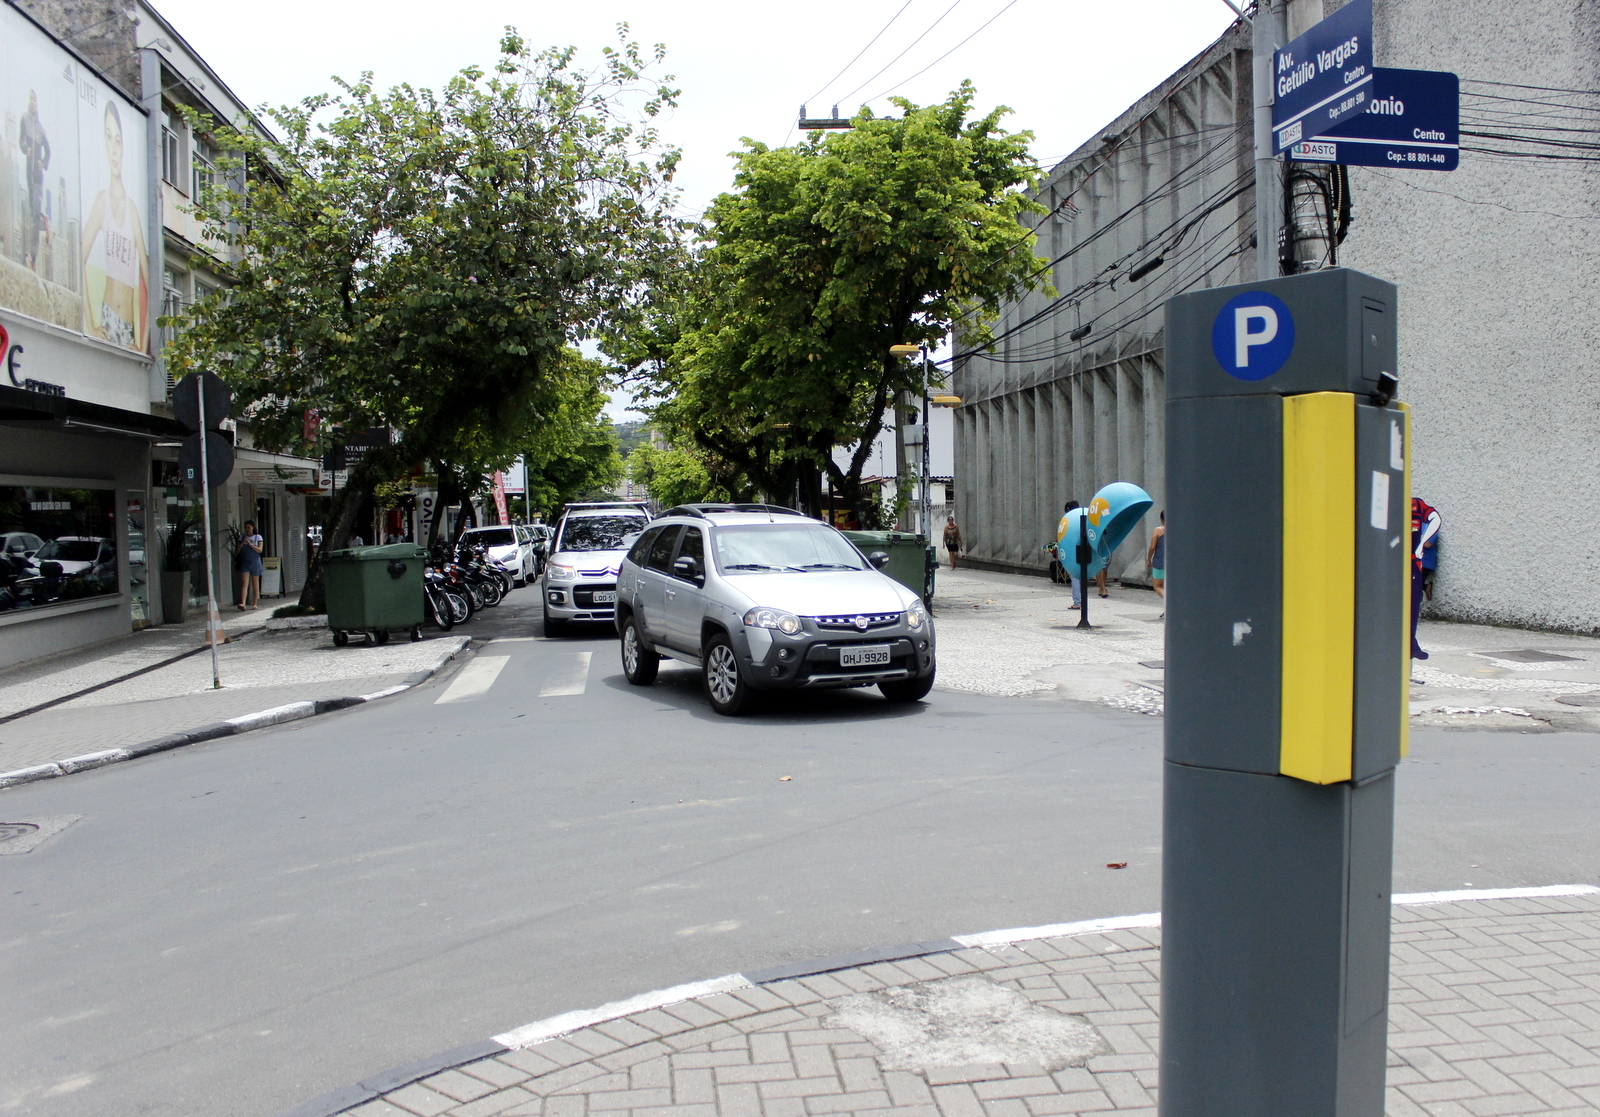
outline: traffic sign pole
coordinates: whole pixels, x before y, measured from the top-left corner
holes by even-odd
[[[1282,211],[1275,201],[1281,194],[1282,163],[1276,156],[1272,140],[1273,84],[1273,60],[1286,32],[1283,0],[1260,0],[1252,25],[1254,89],[1255,199],[1257,278],[1264,281],[1280,276],[1278,246],[1281,230]]]
[[[201,465],[200,473],[207,586],[207,606],[206,639],[210,649],[210,656],[213,673],[213,689],[221,689],[217,650],[218,640],[225,638],[216,604],[215,595],[212,531],[210,508],[210,489],[207,453],[205,393],[203,383],[197,391]]]

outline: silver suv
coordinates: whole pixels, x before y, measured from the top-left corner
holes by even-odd
[[[618,571],[630,541],[647,526],[650,518],[642,505],[630,503],[568,504],[562,516],[540,581],[545,636],[562,635],[569,621],[612,621],[616,609]]]
[[[624,672],[630,684],[646,686],[655,680],[663,655],[701,668],[708,700],[717,712],[732,715],[748,709],[759,690],[877,686],[890,701],[913,702],[927,696],[935,678],[935,638],[931,619],[919,596],[877,569],[887,556],[866,557],[833,527],[779,506],[749,505],[681,505],[656,518],[628,551],[618,578],[616,616]]]

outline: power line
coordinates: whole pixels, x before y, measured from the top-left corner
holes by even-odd
[[[970,41],[1017,3],[1019,0],[1010,0],[1001,10],[950,49],[922,69],[876,95],[868,98],[868,102],[877,100],[895,91],[934,67]]]
[[[915,0],[906,0],[885,25],[874,35],[854,58],[815,93],[806,99],[808,103],[816,99],[843,76],[878,40]]]
[[[941,23],[963,0],[954,0],[950,7],[933,22],[927,29],[883,67],[855,88],[840,98],[841,102],[847,102],[862,88],[874,81],[908,53]]]

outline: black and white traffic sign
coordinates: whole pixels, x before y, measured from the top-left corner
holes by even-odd
[[[1376,67],[1367,110],[1333,127],[1315,139],[1295,143],[1285,153],[1291,161],[1452,171],[1459,163],[1459,79],[1454,73]]]
[[[1353,0],[1277,51],[1273,58],[1274,100],[1272,112],[1273,150],[1280,154],[1291,145],[1315,137],[1365,109],[1371,95],[1373,68],[1371,0]]]

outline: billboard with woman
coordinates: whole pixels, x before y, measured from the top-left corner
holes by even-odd
[[[150,348],[149,267],[146,235],[147,203],[146,119],[141,111],[12,6],[0,5],[0,240],[0,307],[142,353]]]

